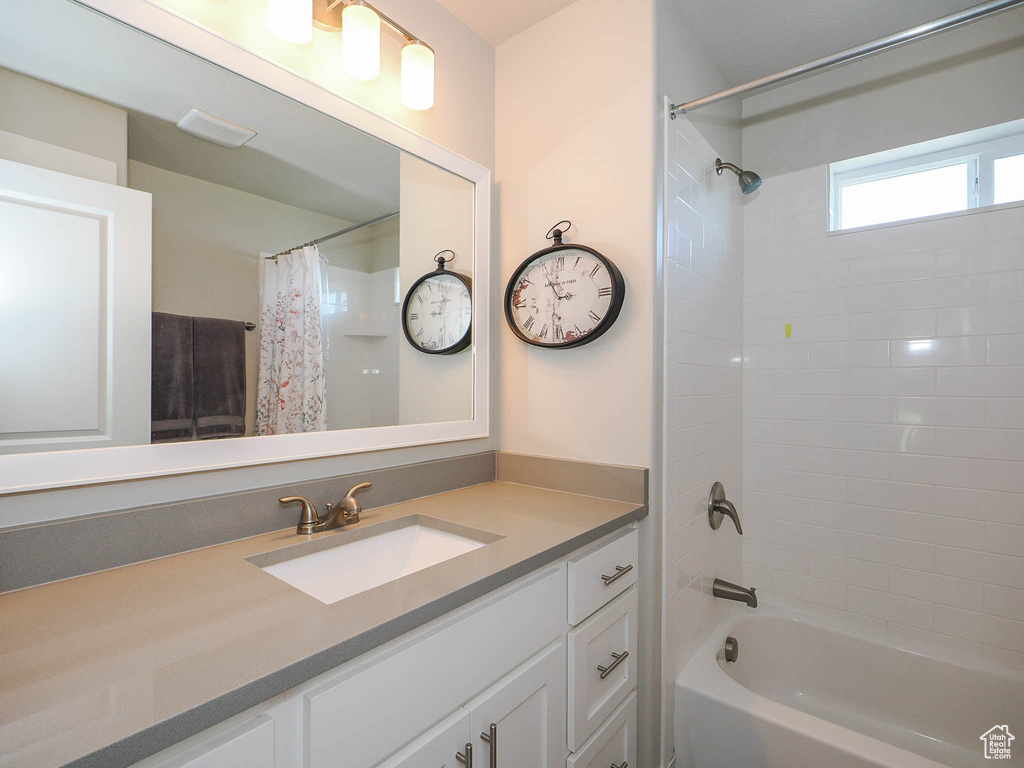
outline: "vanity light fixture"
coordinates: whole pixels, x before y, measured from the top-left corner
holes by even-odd
[[[434,102],[434,50],[419,40],[412,40],[404,46],[401,53],[401,98],[404,105],[412,110],[426,110],[432,107]]]
[[[290,43],[301,44],[309,42],[313,35],[312,15],[313,11],[313,0],[268,0],[268,26],[273,33],[283,40]]]
[[[381,21],[404,37],[406,42],[401,52],[401,101],[407,108],[415,110],[428,110],[434,105],[434,49],[365,0],[269,0],[270,27],[278,36],[290,42],[307,42],[311,36],[300,39],[298,35],[290,35],[291,27],[281,21],[284,17],[283,9],[287,8],[289,13],[299,13],[300,6],[314,27],[327,32],[341,32],[342,69],[348,76],[365,81],[375,80],[380,74],[380,41]]]
[[[342,68],[346,74],[358,80],[369,81],[378,78],[380,70],[380,36],[381,18],[375,11],[359,0],[346,5],[342,12]]]

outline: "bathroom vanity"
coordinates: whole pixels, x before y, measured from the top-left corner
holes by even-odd
[[[139,766],[163,768],[371,766],[466,765],[457,754],[479,766],[635,765],[638,581],[638,522],[647,512],[643,501],[617,501],[499,480],[370,510],[356,526],[302,537],[293,528],[2,595],[4,692],[1,766]],[[479,542],[466,552],[328,604],[268,572],[273,564],[369,542],[413,527]]]

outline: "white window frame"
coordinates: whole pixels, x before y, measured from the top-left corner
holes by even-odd
[[[994,164],[997,159],[1024,153],[1024,120],[1015,122],[853,159],[830,164],[829,193],[829,232],[840,232],[867,227],[842,228],[842,192],[844,188],[864,183],[967,163],[967,205],[964,209],[933,214],[937,216],[957,215],[965,211],[994,205]],[[865,226],[890,226],[917,219],[898,219]],[[1011,201],[1008,205],[1019,204],[1023,201]],[[995,138],[984,138],[995,134],[1002,134]]]

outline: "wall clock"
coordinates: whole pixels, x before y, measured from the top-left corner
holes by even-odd
[[[445,355],[452,354],[465,350],[471,343],[472,297],[471,278],[446,269],[446,264],[455,258],[454,251],[446,250],[437,254],[434,258],[438,265],[437,269],[419,278],[410,288],[403,303],[402,314],[402,325],[406,338],[413,347],[426,354]],[[452,254],[450,258],[444,258],[446,253]]]
[[[549,230],[546,237],[553,240],[552,246],[536,252],[524,261],[513,274],[506,288],[504,304],[506,319],[513,333],[528,344],[550,348],[572,348],[592,342],[606,332],[618,318],[625,295],[625,283],[620,271],[612,261],[594,249],[582,245],[562,243],[563,232],[571,226],[571,222],[561,221]]]

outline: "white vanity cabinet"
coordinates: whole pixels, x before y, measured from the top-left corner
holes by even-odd
[[[491,733],[500,768],[556,768],[598,764],[613,752],[635,767],[636,589],[636,529],[631,526],[560,562],[550,565],[364,654],[285,693],[137,764],[134,768],[468,768],[465,745],[472,744],[472,768],[492,768]],[[587,597],[574,603],[592,612],[573,623],[572,570]],[[622,650],[629,653],[603,679],[597,666],[608,667]],[[613,576],[628,570],[607,588],[600,576]],[[602,589],[591,589],[595,578]]]
[[[498,766],[529,766],[533,768],[554,768],[564,763],[565,701],[565,647],[561,641],[549,647],[500,681],[468,704],[474,738],[474,768],[494,768]]]
[[[390,758],[378,764],[375,768],[422,768],[426,766],[433,768],[463,768],[473,757],[473,749],[466,751],[466,744],[471,744],[472,737],[470,713],[463,709],[448,718]],[[466,754],[470,754],[470,759],[466,760]],[[474,761],[471,766],[480,765]]]

